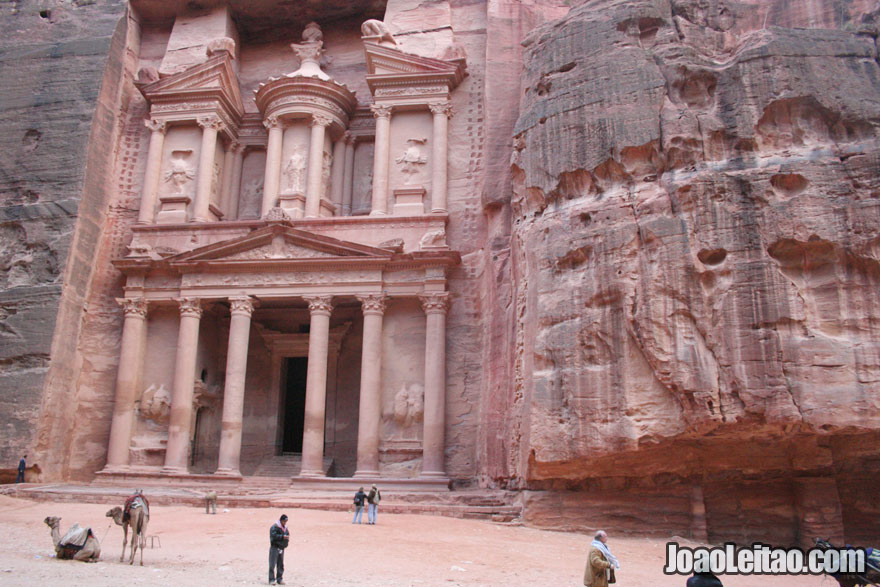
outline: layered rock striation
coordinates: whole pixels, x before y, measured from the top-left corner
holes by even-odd
[[[880,478],[877,443],[880,438],[880,233],[880,141],[880,74],[876,45],[878,9],[862,2],[599,1],[582,3],[565,18],[534,30],[525,40],[524,93],[513,146],[512,248],[515,338],[513,421],[505,470],[508,478],[528,488],[576,490],[580,493],[536,492],[526,513],[534,522],[571,527],[584,523],[663,531],[690,529],[713,540],[759,538],[792,542],[818,531],[858,540],[877,534],[866,520],[878,513],[868,488]]]

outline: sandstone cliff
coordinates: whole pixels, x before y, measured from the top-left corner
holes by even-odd
[[[524,90],[513,150],[512,245],[515,355],[510,413],[516,426],[506,435],[505,468],[495,471],[531,488],[580,489],[582,493],[536,493],[530,509],[533,522],[576,526],[593,512],[609,526],[638,527],[645,523],[674,530],[699,518],[705,505],[709,538],[769,537],[753,528],[777,526],[773,538],[790,541],[821,528],[853,539],[877,534],[865,519],[878,513],[864,486],[880,479],[877,446],[880,428],[880,324],[878,320],[880,273],[880,179],[880,73],[876,46],[878,9],[870,2],[749,2],[685,0],[596,0],[575,7],[567,17],[534,30],[525,41]],[[611,498],[596,511],[590,506],[603,494]],[[553,519],[562,511],[579,513],[568,519]],[[820,511],[814,505],[828,498],[832,504]]]

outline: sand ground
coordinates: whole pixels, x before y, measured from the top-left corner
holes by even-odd
[[[207,516],[202,510],[184,506],[153,506],[148,535],[157,537],[155,547],[145,549],[143,567],[119,563],[123,530],[104,515],[110,505],[36,502],[0,495],[0,586],[66,585],[101,586],[140,585],[185,586],[267,584],[268,528],[282,512],[271,509],[234,509]],[[380,507],[377,526],[353,525],[347,513],[286,508],[292,532],[290,547],[286,551],[285,583],[294,586],[331,586],[350,585],[391,587],[402,586],[527,586],[532,587],[581,585],[589,537],[582,534],[543,531],[530,528],[432,516],[383,514]],[[609,545],[622,562],[617,585],[624,587],[683,586],[687,578],[663,576],[665,540],[610,536]],[[75,522],[91,526],[102,543],[101,562],[90,564],[55,559],[49,530],[42,520],[49,515],[62,516],[61,532]],[[837,586],[829,577],[723,577],[725,587],[786,587]]]

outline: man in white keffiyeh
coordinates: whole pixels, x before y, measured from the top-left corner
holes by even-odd
[[[607,546],[607,535],[605,531],[601,530],[595,533],[595,537],[591,544],[584,577],[584,585],[588,587],[607,587],[609,583],[609,578],[612,569],[619,569],[620,565],[618,559],[612,554]]]

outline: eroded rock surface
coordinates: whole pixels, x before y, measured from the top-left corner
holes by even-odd
[[[878,188],[880,93],[875,5],[862,2],[748,2],[683,0],[627,1],[604,0],[583,3],[563,19],[535,30],[525,41],[525,93],[515,131],[513,218],[516,340],[514,430],[509,437],[508,470],[529,487],[583,489],[589,494],[622,493],[634,496],[610,514],[620,526],[639,526],[644,517],[632,505],[641,493],[661,493],[671,500],[701,486],[699,505],[689,498],[669,507],[669,516],[705,504],[709,538],[745,538],[770,515],[785,527],[776,539],[792,541],[809,531],[796,512],[836,478],[841,507],[818,515],[814,525],[855,538],[870,536],[862,519],[877,514],[858,479],[878,479],[876,444],[880,427],[880,324],[877,319],[880,251]],[[572,503],[573,513],[591,510]]]

